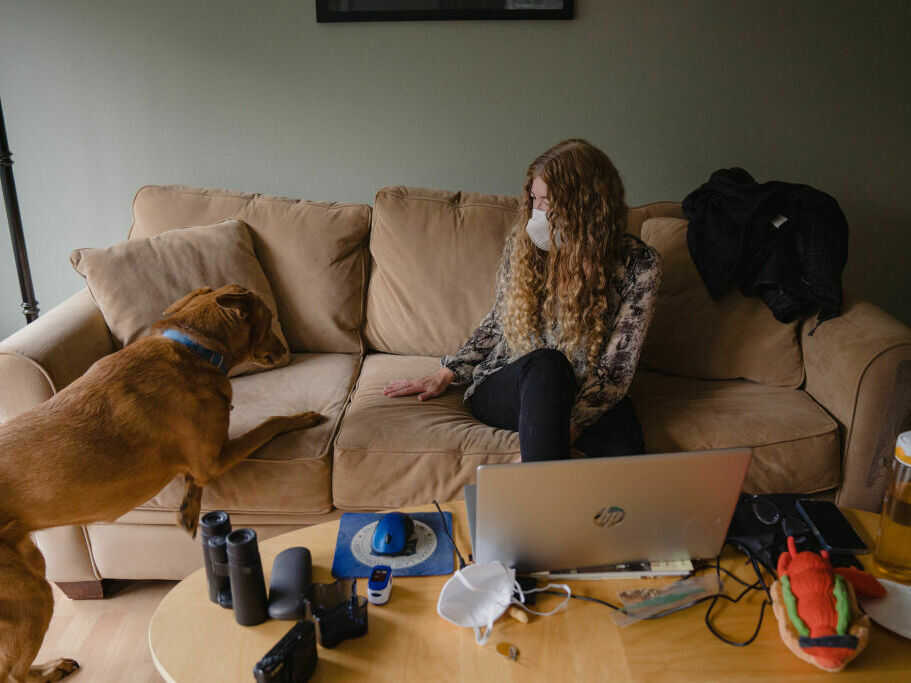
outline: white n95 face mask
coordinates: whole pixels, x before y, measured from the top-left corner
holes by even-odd
[[[533,209],[531,217],[526,225],[526,231],[535,245],[542,250],[549,251],[551,247],[550,231],[550,227],[546,212],[538,209]],[[562,241],[558,234],[555,239],[555,243],[556,247],[561,247]]]
[[[494,621],[503,615],[512,603],[531,613],[544,616],[554,614],[566,605],[571,595],[570,588],[564,584],[549,584],[545,587],[523,592],[515,579],[515,571],[498,562],[469,565],[458,571],[444,585],[438,600],[437,611],[442,618],[454,624],[473,629],[477,643],[482,646],[488,641]],[[566,590],[567,596],[555,609],[546,612],[533,611],[524,605],[525,594],[541,591],[552,587]],[[514,592],[519,594],[520,600],[513,598]]]

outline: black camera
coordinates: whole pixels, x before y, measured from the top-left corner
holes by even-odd
[[[226,548],[226,537],[232,531],[230,518],[227,512],[218,510],[206,513],[200,520],[200,527],[204,564],[208,582],[209,598],[212,602],[226,608],[232,608],[232,599],[230,582],[228,571]]]
[[[318,660],[316,644],[315,628],[311,621],[301,620],[256,664],[253,670],[255,680],[259,683],[296,683],[309,680],[315,669]]]

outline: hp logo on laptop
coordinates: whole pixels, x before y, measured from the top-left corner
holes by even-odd
[[[615,506],[603,508],[595,515],[593,520],[595,525],[603,527],[609,527],[616,526],[624,520],[625,516],[625,512],[621,507]]]

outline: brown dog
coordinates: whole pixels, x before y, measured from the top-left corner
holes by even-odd
[[[115,519],[151,498],[179,473],[186,477],[186,492],[177,522],[194,535],[200,513],[201,487],[283,432],[315,426],[325,419],[315,412],[272,418],[237,439],[227,439],[232,389],[225,370],[247,360],[270,363],[287,351],[271,330],[272,313],[256,294],[232,284],[215,291],[205,288],[192,292],[172,305],[153,329],[159,333],[173,328],[200,346],[223,355],[224,370],[182,342],[154,333],[98,361],[79,379],[42,404],[0,426],[0,683],[58,681],[79,667],[69,658],[38,667],[32,667],[52,614],[53,600],[50,586],[44,577],[45,561],[27,534],[31,531],[63,525]]]

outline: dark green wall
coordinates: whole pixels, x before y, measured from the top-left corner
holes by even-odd
[[[546,147],[568,136],[584,136],[608,151],[623,174],[631,203],[681,198],[717,168],[741,164],[758,178],[808,183],[836,196],[852,227],[846,287],[911,323],[911,204],[906,200],[911,152],[909,88],[911,2],[850,2],[578,0],[577,19],[567,22],[479,22],[316,24],[313,0],[265,1],[0,0],[0,82],[36,291],[44,311],[83,286],[67,262],[72,248],[108,245],[126,236],[134,190],[147,183],[180,183],[325,200],[370,202],[379,186],[401,184],[502,193],[517,193],[527,162]],[[5,228],[0,225],[0,337],[22,325],[17,281]]]

